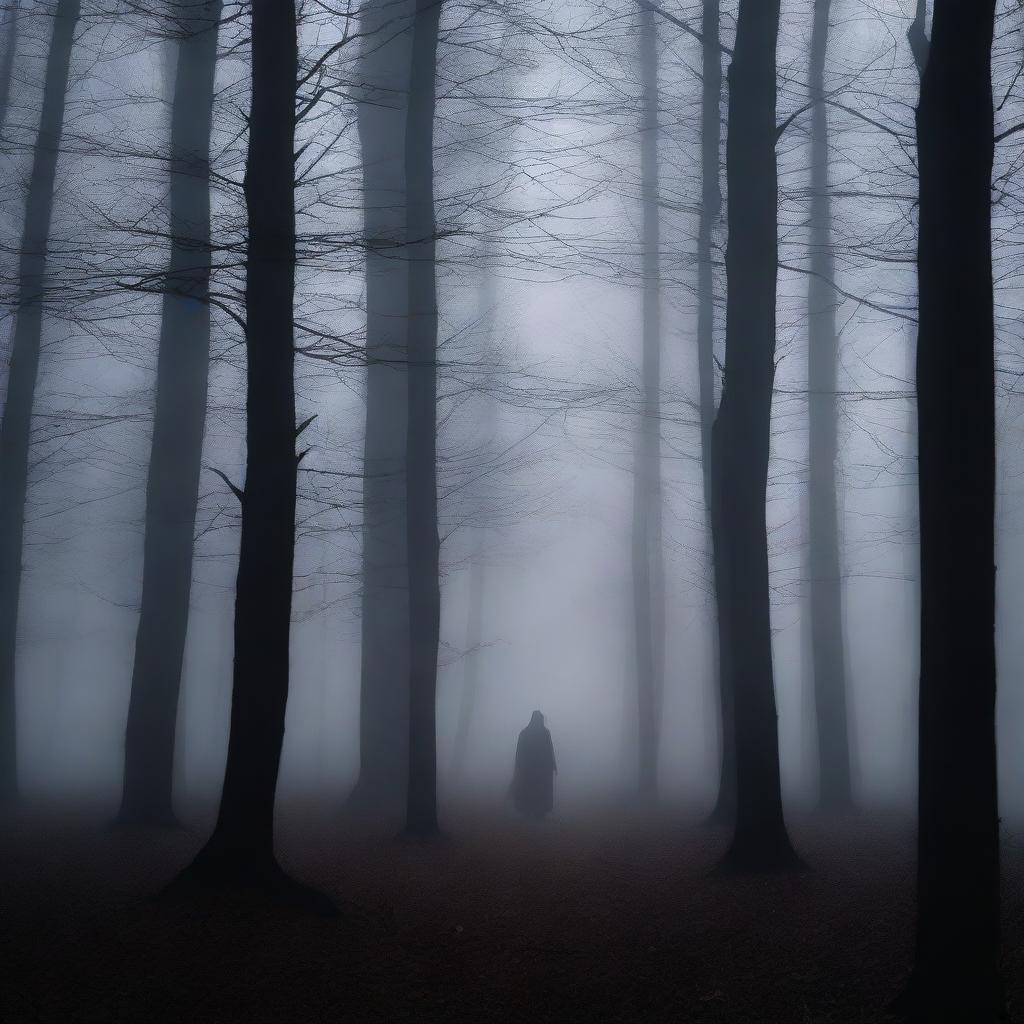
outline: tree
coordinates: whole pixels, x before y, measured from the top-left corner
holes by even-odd
[[[54,201],[54,185],[65,115],[68,78],[75,31],[80,12],[79,0],[58,0],[47,58],[40,122],[33,155],[19,255],[16,314],[4,410],[0,430],[0,800],[11,801],[17,799],[16,668],[17,632],[21,585],[25,512],[32,419],[38,373],[49,239]]]
[[[175,733],[192,579],[193,544],[206,413],[210,342],[210,146],[220,0],[206,0],[202,4],[179,3],[173,13],[180,21],[171,119],[169,215],[171,243],[163,290],[153,431],[148,472],[142,594],[126,734],[123,794],[118,820],[123,823],[172,823]]]
[[[825,80],[831,0],[815,0],[810,53],[809,88],[812,106],[810,188],[811,263],[808,278],[808,424],[809,456],[808,507],[809,537],[808,557],[811,658],[814,685],[821,806],[833,810],[847,808],[852,802],[846,690],[836,473],[837,443],[836,368],[837,362],[836,296],[832,286],[835,276],[829,184],[830,142]]]
[[[1003,1017],[999,975],[999,837],[995,728],[996,697],[994,523],[995,495],[994,305],[991,248],[991,196],[994,143],[991,55],[995,1],[936,0],[916,116],[919,175],[919,323],[917,370],[921,559],[921,666],[919,702],[918,911],[914,966],[905,1004],[912,1019],[992,1021]]]
[[[714,343],[715,307],[713,246],[712,231],[721,214],[720,155],[721,133],[721,61],[719,0],[703,0],[701,35],[702,67],[701,111],[701,198],[697,238],[698,300],[697,334],[698,386],[702,479],[705,514],[710,528],[713,517],[712,437],[715,414],[715,366]],[[735,739],[730,674],[726,669],[730,652],[728,635],[723,633],[723,621],[718,609],[722,573],[719,559],[713,558],[712,580],[715,594],[715,679],[719,694],[721,733],[721,772],[718,793],[711,821],[732,824],[735,814]]]
[[[641,150],[642,261],[643,265],[641,407],[637,432],[633,484],[633,519],[632,560],[638,724],[638,784],[641,797],[653,798],[657,791],[660,708],[664,684],[665,642],[664,566],[662,539],[661,446],[661,317],[658,143],[659,108],[657,34],[653,10],[641,5],[639,55],[642,81]]]
[[[409,95],[405,142],[405,171],[407,195],[406,258],[408,262],[408,415],[406,445],[406,480],[409,610],[409,749],[406,829],[412,835],[424,837],[437,833],[436,710],[437,666],[440,620],[440,604],[437,466],[437,346],[436,233],[434,203],[433,143],[440,0],[417,0],[410,59]]]
[[[302,900],[326,911],[325,900],[287,878],[275,859],[273,844],[274,807],[289,685],[289,646],[293,583],[297,468],[296,438],[311,421],[295,426],[293,315],[296,257],[294,177],[297,69],[297,29],[295,0],[252,5],[252,82],[245,187],[248,228],[245,297],[247,383],[246,400],[246,477],[243,489],[235,489],[242,509],[234,627],[234,666],[228,754],[218,819],[212,836],[178,883],[221,886],[240,883]]]
[[[728,282],[726,350],[723,391],[713,431],[714,555],[720,562],[719,611],[730,641],[729,676],[735,726],[736,792],[736,829],[723,866],[756,870],[791,866],[797,863],[784,823],[781,794],[776,707],[773,675],[767,543],[765,515],[775,348],[778,249],[776,136],[776,49],[780,11],[779,0],[741,0],[729,77],[727,168],[729,236],[726,260]]]
[[[359,810],[397,810],[403,805],[408,767],[408,582],[404,464],[406,431],[408,262],[402,252],[406,225],[405,142],[411,36],[409,3],[378,0],[363,7],[358,28],[364,42],[358,65],[357,115],[362,157],[366,300],[366,381],[363,467],[362,585],[359,776],[348,805]]]
[[[2,57],[0,57],[0,133],[6,127],[9,110],[10,91],[17,48],[19,21],[20,0],[16,0],[10,6],[4,28],[4,41]]]

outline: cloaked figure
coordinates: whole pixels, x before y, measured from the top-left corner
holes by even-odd
[[[551,734],[544,724],[544,716],[538,711],[534,711],[529,725],[520,732],[516,750],[514,775],[512,785],[512,794],[515,806],[524,815],[540,818],[553,809],[553,776],[557,771]]]

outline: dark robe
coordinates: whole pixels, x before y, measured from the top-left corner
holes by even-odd
[[[512,786],[512,795],[517,810],[529,816],[541,817],[553,809],[553,778],[556,768],[552,739],[540,712],[534,712],[531,722],[519,735],[516,751],[514,776]]]

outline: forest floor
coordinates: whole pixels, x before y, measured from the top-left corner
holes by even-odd
[[[281,860],[293,874],[337,899],[343,914],[334,919],[235,900],[166,903],[151,896],[190,859],[203,837],[200,832],[99,831],[79,816],[24,815],[4,822],[0,858],[4,1021],[344,1022],[379,1021],[559,1021],[785,1022],[813,1024],[881,1021],[909,968],[913,918],[913,838],[909,829],[890,818],[794,822],[790,832],[810,871],[762,877],[739,877],[710,873],[728,838],[719,830],[682,825],[678,815],[584,813],[533,823],[468,809],[449,811],[447,837],[427,845],[394,839],[393,829],[307,815],[289,806],[279,822]],[[1014,1019],[1024,1020],[1024,848],[1012,836],[1004,851],[1004,973]]]

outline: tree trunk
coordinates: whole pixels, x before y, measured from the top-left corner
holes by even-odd
[[[16,675],[17,630],[22,568],[24,526],[32,416],[38,371],[48,244],[53,207],[55,178],[64,120],[70,60],[79,12],[79,0],[58,0],[46,65],[42,110],[30,176],[19,259],[16,313],[5,402],[0,430],[0,801],[13,801],[17,798]]]
[[[362,151],[364,232],[366,249],[366,401],[363,472],[363,519],[359,777],[347,805],[358,811],[400,813],[405,800],[408,754],[408,582],[404,464],[406,434],[408,265],[402,254],[406,224],[404,148],[410,60],[411,6],[408,0],[399,3],[377,0],[363,9],[359,29],[365,36],[359,67],[358,124]]]
[[[642,82],[641,161],[642,192],[642,265],[643,285],[642,318],[641,410],[635,454],[632,546],[638,726],[638,789],[642,798],[653,799],[657,793],[660,715],[664,678],[665,616],[662,534],[660,374],[661,322],[660,311],[658,126],[659,106],[657,35],[653,12],[647,7],[640,8],[640,63]]]
[[[714,349],[715,299],[714,289],[713,230],[721,215],[720,158],[721,128],[721,65],[719,0],[704,0],[702,10],[702,104],[701,159],[702,193],[698,230],[698,303],[697,342],[701,459],[705,513],[714,553],[712,435],[715,416],[715,372]],[[720,594],[723,583],[720,560],[714,554],[712,582],[715,600],[715,639],[712,674],[719,693],[721,770],[717,800],[710,819],[712,823],[731,824],[735,817],[735,735],[729,672],[725,668],[729,655],[727,632],[723,632]]]
[[[6,127],[9,110],[10,91],[12,82],[14,62],[17,51],[20,0],[15,0],[9,5],[7,18],[4,27],[4,41],[3,54],[0,60],[0,136]]]
[[[411,67],[405,153],[407,198],[408,322],[408,420],[406,446],[406,480],[409,610],[409,763],[406,831],[415,836],[429,836],[438,832],[436,786],[436,694],[440,615],[439,549],[436,454],[437,356],[438,318],[436,284],[433,148],[436,62],[440,8],[440,0],[416,0],[416,17],[412,36]]]
[[[995,485],[994,324],[990,205],[994,121],[990,64],[995,0],[936,0],[916,119],[919,166],[919,334],[917,363],[921,553],[921,664],[919,726],[918,923],[911,997],[912,1014],[923,1020],[1001,1020],[1002,998],[998,966],[999,839],[995,726],[996,672],[995,645],[994,489]]]
[[[790,866],[797,863],[784,823],[781,795],[776,705],[774,692],[767,541],[765,516],[775,349],[777,256],[776,73],[775,61],[780,0],[740,0],[735,47],[729,73],[729,121],[727,156],[729,240],[726,260],[728,283],[726,360],[723,393],[714,428],[713,466],[716,556],[721,560],[722,586],[719,596],[730,643],[729,669],[735,717],[736,828],[723,866],[755,870]]]
[[[246,326],[247,383],[246,416],[247,457],[234,626],[234,670],[229,746],[219,816],[212,836],[183,879],[213,885],[245,883],[275,889],[286,883],[273,851],[274,806],[289,684],[289,643],[293,580],[297,464],[294,379],[293,310],[296,253],[294,191],[294,150],[297,53],[295,0],[252,5],[252,88],[245,193],[249,224],[246,290]]]
[[[832,215],[829,188],[830,151],[827,106],[825,100],[825,74],[831,0],[816,0],[812,29],[809,78],[812,112],[810,184],[811,259],[808,283],[808,339],[809,539],[808,558],[810,601],[811,658],[814,686],[821,807],[830,810],[848,809],[852,803],[850,757],[847,724],[847,705],[837,498],[837,438],[836,373],[838,346],[836,323],[836,298],[832,285],[835,273],[831,232]]]
[[[194,531],[206,414],[210,335],[210,219],[209,170],[214,81],[221,0],[211,0],[182,13],[182,36],[178,44],[171,128],[170,226],[171,250],[165,281],[157,369],[155,410],[147,489],[142,596],[126,734],[123,795],[118,821],[128,823],[173,823],[172,797],[176,720],[189,613]]]

